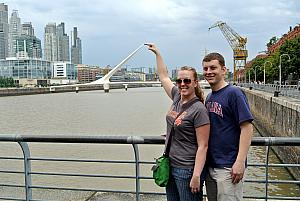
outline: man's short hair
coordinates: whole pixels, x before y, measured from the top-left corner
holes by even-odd
[[[225,61],[224,57],[220,54],[216,52],[212,52],[214,53],[210,53],[205,56],[202,62],[209,62],[213,60],[218,60],[219,63],[222,67],[225,66]]]

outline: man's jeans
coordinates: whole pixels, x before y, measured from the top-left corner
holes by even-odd
[[[193,173],[193,169],[188,169],[171,167],[171,173],[169,181],[167,186],[166,187],[167,200],[170,201],[202,201],[203,193],[203,181],[201,181],[200,187],[201,191],[197,193],[193,193],[191,192],[190,183]]]

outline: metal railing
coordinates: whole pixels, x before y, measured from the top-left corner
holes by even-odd
[[[140,170],[142,165],[149,165],[154,164],[154,161],[144,161],[140,160],[139,145],[149,145],[164,144],[164,138],[151,136],[67,136],[53,136],[19,135],[0,135],[0,142],[15,142],[19,144],[22,150],[23,157],[14,157],[0,156],[1,164],[6,160],[16,160],[24,162],[24,170],[22,171],[9,170],[5,169],[0,170],[0,174],[11,174],[24,175],[24,184],[2,183],[0,182],[0,189],[5,187],[14,188],[23,188],[25,192],[25,198],[5,197],[0,196],[0,200],[14,200],[39,201],[33,199],[33,189],[43,189],[65,191],[81,191],[104,192],[129,193],[135,194],[136,201],[140,201],[140,194],[149,194],[164,195],[164,192],[141,191],[141,180],[151,180],[152,176],[142,176]],[[101,160],[89,159],[67,158],[57,158],[35,157],[31,157],[28,143],[32,142],[43,143],[71,143],[80,144],[84,143],[93,144],[125,144],[133,146],[134,156],[134,160]],[[300,137],[296,137],[292,138],[288,137],[283,138],[279,137],[256,137],[252,139],[251,146],[265,146],[266,150],[265,163],[258,164],[253,163],[249,163],[248,166],[256,166],[265,168],[265,179],[263,180],[254,179],[250,180],[245,180],[245,182],[263,183],[265,186],[265,195],[260,197],[256,195],[250,196],[245,196],[245,198],[253,198],[263,200],[267,200],[271,199],[276,200],[300,200],[300,197],[269,196],[269,184],[276,183],[295,184],[300,186],[300,181],[294,180],[269,180],[269,167],[291,167],[299,168],[300,164],[269,164],[269,158],[270,148],[273,146],[300,146]],[[37,172],[31,170],[32,161],[41,161],[56,162],[61,161],[68,162],[83,163],[134,164],[134,175],[119,175],[97,174],[91,174],[73,173],[67,172],[63,173],[59,172]],[[61,177],[100,178],[112,178],[135,179],[135,190],[98,189],[70,187],[50,186],[39,184],[35,184],[32,180],[33,175],[43,175]]]
[[[283,96],[295,98],[300,99],[300,86],[294,85],[281,85],[281,86],[277,84],[264,84],[246,83],[239,83],[239,86],[245,87],[257,90],[263,91],[274,94],[274,96],[282,95]]]

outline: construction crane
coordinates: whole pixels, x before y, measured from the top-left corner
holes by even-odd
[[[218,26],[227,40],[229,44],[233,50],[234,70],[234,82],[236,82],[237,78],[237,71],[241,69],[244,69],[246,64],[246,59],[248,55],[248,53],[246,49],[247,38],[244,38],[242,37],[224,22],[220,21],[218,21],[210,27],[209,26],[209,30]]]

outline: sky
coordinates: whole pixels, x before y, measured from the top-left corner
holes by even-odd
[[[44,29],[47,23],[56,23],[65,22],[66,32],[70,37],[73,27],[78,27],[78,35],[82,42],[83,64],[103,66],[114,66],[118,64],[140,45],[146,42],[152,42],[157,45],[169,69],[174,69],[186,65],[194,67],[201,72],[202,67],[201,62],[206,52],[218,52],[224,55],[227,67],[231,70],[233,69],[233,54],[232,49],[219,28],[207,29],[218,21],[223,21],[241,36],[247,38],[247,48],[249,56],[246,60],[251,60],[260,52],[266,50],[266,44],[273,36],[280,37],[289,31],[290,27],[296,27],[300,22],[300,0],[250,0],[246,1],[228,0],[117,0],[53,0],[49,1],[43,0],[7,0],[0,2],[8,5],[10,18],[12,10],[17,10],[22,22],[32,22],[36,35],[43,43],[44,37]],[[145,46],[124,65],[128,68],[139,67],[156,67],[155,56]]]

